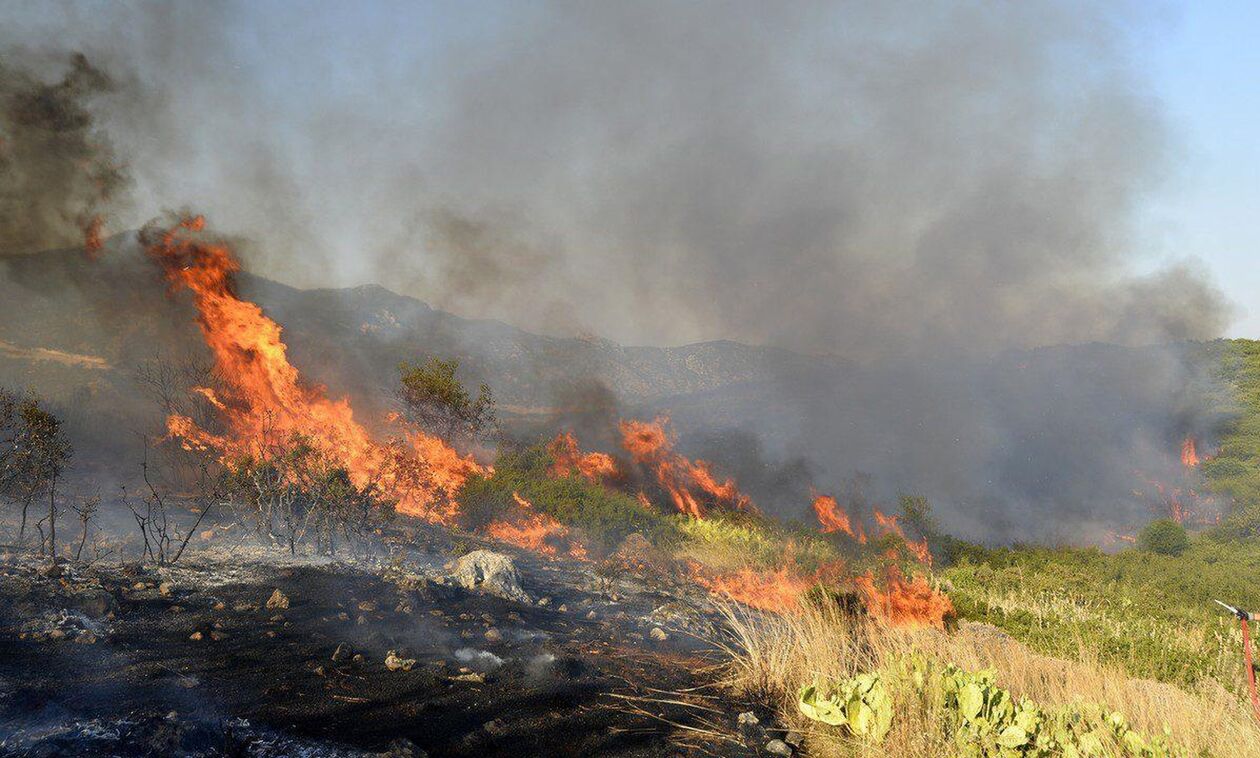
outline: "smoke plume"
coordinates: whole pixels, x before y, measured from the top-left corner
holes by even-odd
[[[0,55],[0,255],[31,253],[84,243],[91,251],[99,247],[101,231],[114,200],[127,183],[127,175],[116,160],[109,138],[98,129],[87,104],[94,96],[111,90],[111,79],[81,54],[66,55],[60,67],[64,72],[51,81]]]

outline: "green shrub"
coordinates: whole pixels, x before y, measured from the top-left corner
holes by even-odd
[[[598,551],[613,549],[630,533],[641,532],[654,542],[675,537],[675,530],[669,518],[643,507],[635,498],[589,481],[577,474],[556,478],[547,473],[552,461],[544,446],[535,446],[502,454],[496,461],[492,475],[470,477],[456,495],[461,507],[462,526],[469,529],[480,528],[514,509],[513,493],[519,494],[535,508],[580,531],[587,542]]]
[[[1177,556],[1185,552],[1190,546],[1190,542],[1184,526],[1170,519],[1158,519],[1151,522],[1139,533],[1137,541],[1138,548],[1143,551],[1162,555]]]
[[[1052,756],[1122,756],[1136,758],[1167,758],[1186,754],[1165,735],[1147,736],[1131,729],[1125,716],[1096,705],[1080,702],[1046,710],[1027,698],[1016,699],[1010,691],[997,685],[994,670],[971,672],[915,653],[881,672],[865,673],[830,686],[831,695],[823,698],[817,685],[804,686],[797,694],[797,707],[808,719],[843,729],[851,736],[879,743],[891,729],[898,709],[908,705],[897,698],[917,698],[933,712],[939,714],[941,727],[952,737],[957,747],[956,755],[972,758],[1048,758]]]

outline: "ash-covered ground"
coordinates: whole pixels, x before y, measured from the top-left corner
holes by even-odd
[[[392,536],[392,556],[337,560],[294,557],[213,537],[172,567],[158,567],[108,560],[88,565],[58,564],[10,552],[0,565],[0,755],[91,755],[406,756],[569,755],[664,756],[757,754],[776,733],[759,727],[738,736],[739,714],[756,706],[736,701],[718,687],[720,616],[703,591],[650,565],[630,548],[602,564],[552,559],[452,534],[441,528],[412,526]],[[519,584],[512,583],[511,567],[494,554],[512,559]]]

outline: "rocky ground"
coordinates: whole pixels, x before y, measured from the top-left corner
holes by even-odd
[[[340,562],[277,556],[259,549],[203,547],[167,569],[106,561],[84,567],[9,555],[0,571],[0,755],[478,755],[605,755],[628,756],[745,755],[791,752],[761,711],[716,689],[716,613],[703,592],[627,558],[620,568],[563,560],[413,530],[391,556]]]

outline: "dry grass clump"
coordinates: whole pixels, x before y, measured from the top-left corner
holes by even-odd
[[[795,615],[762,614],[731,606],[725,610],[731,632],[729,685],[741,693],[773,703],[787,725],[805,734],[808,753],[815,756],[904,756],[908,758],[947,756],[958,752],[938,702],[894,683],[895,714],[892,729],[879,746],[846,738],[841,729],[808,720],[798,711],[796,697],[801,686],[843,680],[856,674],[892,668],[911,654],[919,654],[969,670],[995,669],[998,684],[1047,708],[1083,702],[1094,703],[1125,714],[1135,730],[1154,736],[1169,728],[1173,742],[1189,755],[1234,756],[1253,754],[1260,743],[1260,732],[1246,703],[1210,680],[1192,692],[1170,684],[1129,678],[1121,670],[1099,664],[1084,650],[1078,660],[1068,661],[1036,654],[991,626],[967,623],[949,634],[931,629],[897,629],[847,613],[833,604],[809,603]]]

